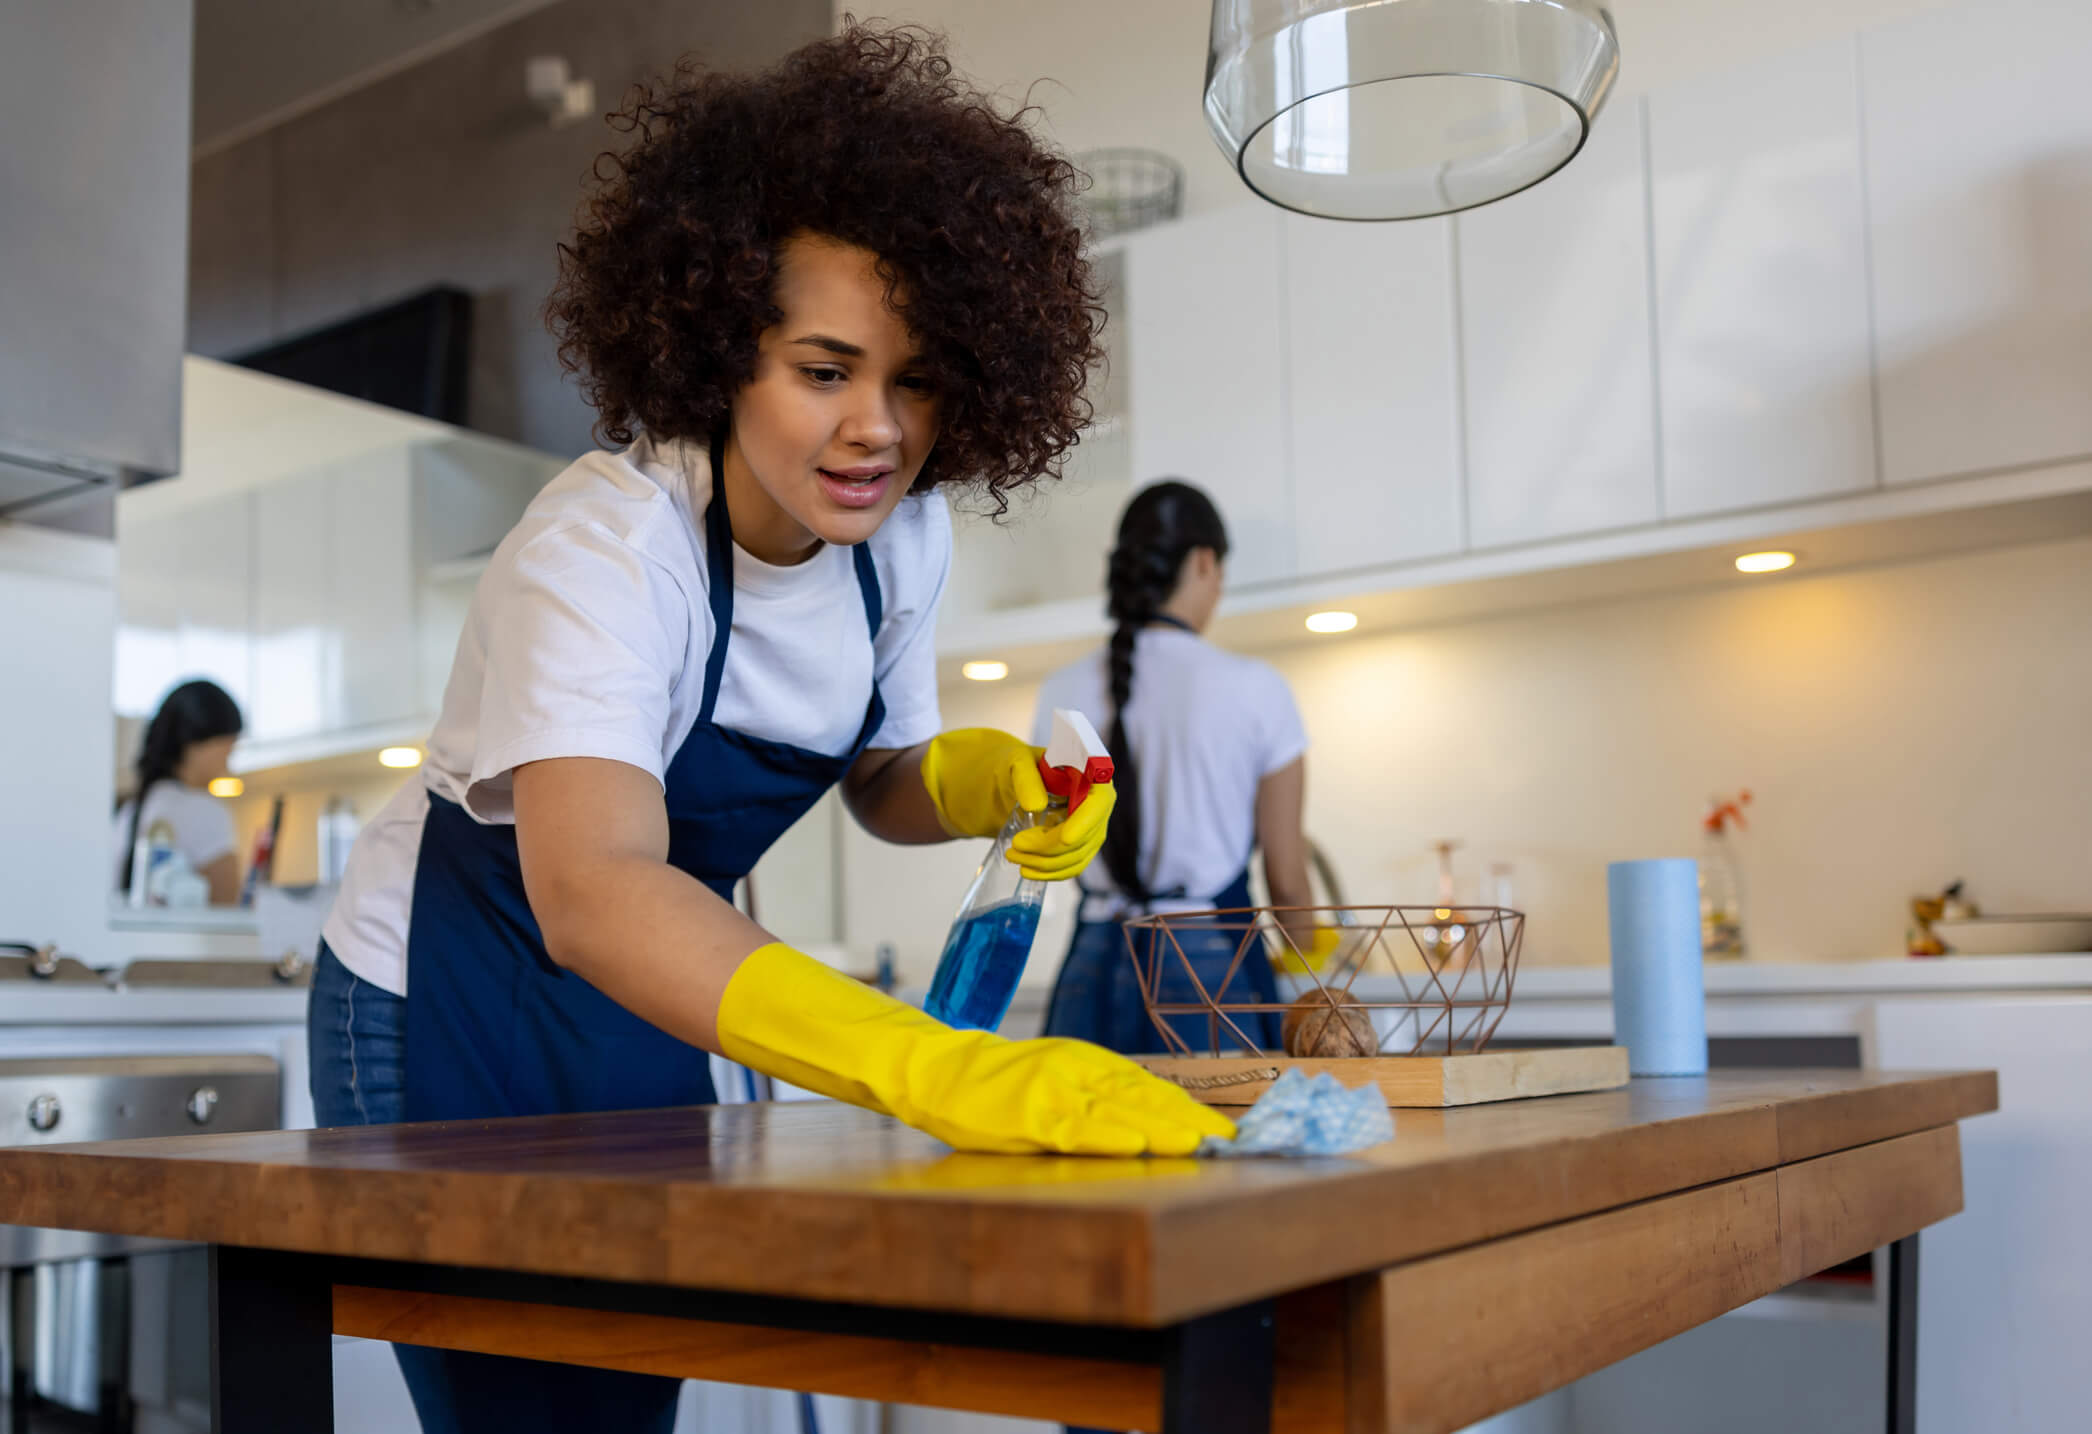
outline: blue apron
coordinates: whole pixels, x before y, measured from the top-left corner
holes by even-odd
[[[1128,942],[1158,939],[1138,932],[1127,933],[1122,919],[1078,922],[1050,998],[1044,1034],[1080,1038],[1126,1054],[1168,1053],[1173,1050],[1146,1011]],[[1177,944],[1210,995],[1225,977],[1244,934],[1240,924],[1202,932],[1189,922],[1171,928]],[[1277,979],[1259,944],[1249,952],[1221,1000],[1277,1003]],[[1200,996],[1174,951],[1166,946],[1158,983],[1158,1000],[1167,1003],[1199,1003]],[[1274,1012],[1231,1016],[1233,1024],[1265,1051],[1280,1047],[1280,1016]],[[1195,1055],[1211,1052],[1214,1025],[1206,1016],[1169,1017],[1171,1027]],[[1214,909],[1239,910],[1253,906],[1247,868],[1209,902]],[[1219,1028],[1223,1050],[1237,1043],[1225,1026]]]
[[[715,1098],[706,1054],[644,1021],[550,959],[525,894],[513,825],[481,825],[456,804],[433,795],[418,855],[409,928],[404,1117],[413,1122],[712,1104]],[[670,863],[727,899],[767,849],[844,775],[880,727],[886,710],[875,679],[861,727],[846,753],[832,756],[730,730],[713,721],[731,635],[734,598],[730,520],[716,457],[712,495],[704,520],[713,634],[697,721],[665,771]],[[571,1429],[668,1430],[673,1419],[678,1380],[401,1347],[401,1359],[427,1431]],[[868,544],[852,550],[865,621],[874,638],[882,620],[881,594]]]

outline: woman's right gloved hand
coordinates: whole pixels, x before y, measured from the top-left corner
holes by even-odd
[[[1088,1043],[1058,1038],[1011,1041],[987,1032],[956,1030],[783,944],[772,943],[746,956],[724,991],[716,1020],[722,1055],[791,1084],[892,1116],[961,1150],[994,1153],[1055,1153],[1121,1156],[1190,1154],[1206,1136],[1233,1138],[1235,1125],[1225,1117],[1125,1058]]]
[[[1306,950],[1300,950],[1287,940],[1283,949],[1272,952],[1269,957],[1271,966],[1280,975],[1301,975],[1322,970],[1343,945],[1344,933],[1343,928],[1331,926],[1316,926]]]

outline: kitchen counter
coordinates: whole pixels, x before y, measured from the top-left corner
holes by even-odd
[[[1620,1090],[1458,1109],[1397,1111],[1395,1140],[1353,1159],[1205,1161],[963,1156],[884,1117],[821,1102],[0,1149],[0,1220],[211,1242],[218,1428],[306,1434],[332,1429],[332,1333],[749,1384],[1179,1434],[1378,1428],[1450,1430],[1530,1398],[1821,1269],[1895,1242],[1891,1287],[1916,1257],[1911,1235],[1962,1207],[1958,1121],[1997,1108],[1993,1075],[1819,1071],[1635,1082]],[[1891,1340],[1890,1377],[1910,1388],[1916,1329]]]

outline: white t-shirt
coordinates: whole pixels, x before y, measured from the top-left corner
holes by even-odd
[[[1151,910],[1203,910],[1245,868],[1255,843],[1254,804],[1260,780],[1301,757],[1308,743],[1290,688],[1275,670],[1261,661],[1220,650],[1192,633],[1169,627],[1149,627],[1136,636],[1131,694],[1125,716],[1139,784],[1141,831],[1138,863],[1151,893],[1183,888],[1185,899],[1155,899]],[[1032,740],[1045,744],[1054,708],[1080,710],[1108,740],[1113,716],[1106,654],[1101,652],[1050,675],[1041,689]],[[1111,919],[1129,906],[1100,858],[1081,875],[1084,920]]]
[[[221,799],[170,778],[154,782],[148,791],[137,831],[142,836],[157,822],[166,821],[174,832],[174,845],[191,867],[197,870],[235,850],[236,840],[233,818]],[[112,823],[112,886],[121,889],[126,858],[131,849],[131,816],[135,803],[127,800],[119,808]]]
[[[556,757],[603,757],[641,768],[660,780],[697,720],[713,636],[702,519],[712,486],[709,459],[696,445],[642,442],[621,454],[597,452],[578,460],[542,491],[494,554],[476,589],[419,782],[409,782],[359,834],[323,935],[345,967],[390,992],[406,994],[406,940],[415,866],[430,790],[458,803],[483,824],[513,823],[512,771],[524,763]],[[846,752],[862,727],[876,672],[886,711],[872,745],[899,749],[926,740],[939,730],[933,623],[952,557],[951,520],[941,495],[905,498],[869,542],[884,601],[881,630],[870,644],[851,550],[830,546],[793,568],[772,567],[735,546],[733,628],[713,721],[746,734],[829,753]]]

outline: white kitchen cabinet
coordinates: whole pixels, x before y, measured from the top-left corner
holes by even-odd
[[[415,650],[416,591],[410,523],[411,454],[402,448],[257,489],[252,494],[256,536],[254,599],[255,691],[252,737],[262,741],[413,719],[428,708],[416,662],[402,658]]]
[[[1260,203],[1219,211],[1138,233],[1125,242],[1127,300],[1124,337],[1133,479],[1138,486],[1166,477],[1181,477],[1207,490],[1220,506],[1233,539],[1228,575],[1234,586],[1282,581],[1296,572],[1293,512],[1286,447],[1285,329],[1282,321],[1281,210]]]
[[[115,580],[119,617],[115,633],[114,706],[117,714],[143,721],[150,718],[162,698],[181,676],[179,638],[184,560],[174,531],[164,524],[131,522],[119,505],[118,533],[121,553]]]
[[[256,538],[254,631],[257,682],[247,714],[249,741],[269,741],[323,730],[338,686],[339,640],[332,624],[333,591],[330,525],[333,506],[329,474],[322,472],[257,490],[245,499],[253,506]],[[133,552],[127,540],[123,553],[128,566]]]
[[[130,716],[149,718],[172,686],[193,678],[206,678],[222,686],[246,712],[252,701],[251,579],[253,548],[252,514],[243,497],[218,499],[143,523],[121,523],[118,592],[121,616],[117,643],[116,710]]]
[[[460,434],[442,440],[385,446],[186,503],[177,490],[121,511],[117,710],[142,717],[174,679],[208,675],[233,691],[249,721],[237,759],[243,771],[412,739],[435,716],[477,572],[457,571],[481,563],[560,462],[498,441]]]
[[[1872,382],[1855,45],[1849,37],[1651,96],[1648,115],[1664,516],[1695,516],[1852,492],[1875,484]]]
[[[1642,127],[1639,108],[1623,103],[1603,114],[1584,149],[1564,170],[1531,190],[1456,217],[1471,546],[1496,547],[1653,522],[1659,518]]]
[[[1893,484],[2092,454],[2092,128],[2092,95],[2085,78],[2092,47],[2092,6],[2081,0],[1999,0],[1949,9],[1862,34],[1860,44],[1875,302],[1884,476]]]
[[[1283,227],[1292,501],[1299,572],[1311,575],[1456,553],[1463,547],[1462,482],[1452,284],[1452,225],[1444,219],[1402,224],[1358,224],[1287,215]]]
[[[424,691],[416,661],[418,572],[415,527],[416,450],[402,449],[386,455],[389,463],[368,466],[353,482],[335,485],[330,529],[333,613],[340,644],[338,703],[330,726],[351,730],[431,715],[441,701],[441,686]],[[496,536],[520,517],[521,499],[513,499]]]
[[[2092,1142],[2085,1139],[2085,1092],[2092,1087],[2092,998],[2059,996],[2027,999],[1941,999],[1880,1004],[1875,1020],[1873,1061],[1884,1069],[1997,1069],[2001,1108],[1961,1124],[1965,1212],[1925,1231],[1920,1238],[1917,1409],[1919,1434],[2042,1434],[2085,1426],[2088,1382],[2083,1355],[2084,1332],[2092,1322],[2092,1224],[2087,1224],[2084,1192],[2092,1183]]]

